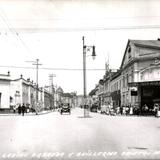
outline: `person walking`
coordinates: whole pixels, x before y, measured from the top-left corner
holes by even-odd
[[[22,115],[23,117],[26,109],[26,108],[23,102],[22,109]]]
[[[134,106],[130,105],[129,114],[132,115],[133,115],[133,107]]]
[[[18,110],[18,114],[20,115],[22,111],[21,103],[20,105],[19,103]]]
[[[16,111],[16,105],[14,105],[13,108],[13,112],[15,115]]]

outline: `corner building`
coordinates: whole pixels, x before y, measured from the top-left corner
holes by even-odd
[[[120,68],[121,76],[121,106],[125,106],[130,105],[139,107],[141,113],[143,113],[143,111],[142,107],[146,104],[148,107],[148,111],[152,110],[155,103],[159,103],[160,105],[160,43],[159,39],[157,40],[128,40],[128,41],[122,61]]]

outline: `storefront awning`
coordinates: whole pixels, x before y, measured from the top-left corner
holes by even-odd
[[[148,81],[144,82],[134,82],[128,83],[129,87],[133,87],[142,86],[160,86],[160,81]]]

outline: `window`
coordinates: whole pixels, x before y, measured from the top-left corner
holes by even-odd
[[[127,73],[126,75],[126,86],[127,86],[129,81],[129,77]]]
[[[131,47],[129,45],[128,50],[128,59],[132,58],[131,57]]]
[[[123,87],[125,87],[125,77],[123,75]]]

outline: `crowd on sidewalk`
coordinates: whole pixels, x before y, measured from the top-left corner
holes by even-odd
[[[9,109],[0,109],[0,114],[1,116],[6,115],[6,116],[15,115],[25,116],[26,115],[40,115],[50,113],[55,110],[53,109],[55,108],[50,109],[52,108],[44,109],[37,109],[39,108],[36,108],[40,106],[36,106],[35,108],[30,107],[30,105],[28,104],[25,105],[24,102],[21,106],[21,104],[18,104],[13,106]]]
[[[95,103],[90,106],[90,111],[93,112],[100,112],[101,114],[112,115],[127,115],[125,116],[130,115],[136,115],[141,116],[139,115],[144,116],[153,115],[157,117],[160,117],[160,105],[157,103],[156,102],[152,108],[149,108],[145,103],[142,107],[129,105],[125,106],[113,106],[113,104],[108,102],[109,103],[103,103],[100,105],[97,104],[99,103]]]
[[[36,111],[28,106],[30,105],[28,104],[25,105],[24,102],[21,106],[21,104],[16,104],[18,105],[13,106],[13,112],[14,114],[17,113],[20,115],[24,116],[25,112],[26,114],[31,112],[32,112],[32,113]]]

